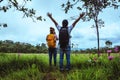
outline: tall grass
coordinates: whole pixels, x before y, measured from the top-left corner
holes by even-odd
[[[60,72],[59,69],[59,54],[57,58],[57,63],[58,63],[56,67],[55,66],[49,67],[48,60],[48,55],[46,54],[19,54],[21,55],[15,54],[6,54],[2,53],[4,54],[0,54],[0,80],[120,80],[120,67],[119,62],[120,64],[120,58],[118,55],[114,54],[111,55],[115,57],[111,60],[108,59],[107,55],[102,55],[98,58],[96,54],[92,55],[86,54],[72,54],[71,57],[71,70],[69,71]],[[66,63],[65,58],[64,60],[64,66]]]

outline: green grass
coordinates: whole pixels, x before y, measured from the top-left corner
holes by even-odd
[[[22,54],[22,52],[20,56],[17,55],[19,54],[12,54],[1,53],[0,56],[0,80],[120,80],[120,64],[119,66],[120,60],[120,56],[117,54],[113,53],[110,55],[114,56],[113,60],[108,60],[108,58],[106,54],[102,55],[98,58],[96,54],[92,55],[86,54],[71,54],[71,70],[69,71],[60,72],[59,69],[59,53],[57,56],[57,63],[58,63],[56,67],[52,66],[53,67],[49,67],[48,62],[48,54]],[[64,57],[64,65],[66,64],[66,60]]]

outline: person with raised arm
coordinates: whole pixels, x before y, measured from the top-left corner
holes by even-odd
[[[66,59],[67,63],[66,66],[66,70],[69,71],[71,67],[70,60],[71,47],[70,44],[71,44],[70,39],[70,37],[71,39],[70,34],[72,30],[75,26],[78,21],[83,17],[85,13],[81,13],[78,18],[74,21],[72,25],[68,26],[68,20],[64,19],[62,22],[62,26],[58,25],[57,21],[53,18],[51,13],[47,13],[47,15],[52,21],[55,25],[59,32],[59,38],[60,52],[60,62],[59,60],[60,65],[59,63],[60,71],[63,71],[64,69],[63,65],[64,53],[66,54]]]

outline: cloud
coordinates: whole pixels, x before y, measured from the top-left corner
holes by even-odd
[[[96,46],[97,48],[97,37],[96,28],[90,28],[90,24],[89,26],[86,22],[87,26],[85,27],[77,27],[79,26],[75,27],[75,28],[72,32],[73,38],[72,36],[73,39],[71,40],[75,43],[77,43],[81,44],[82,47],[86,47],[84,46],[89,47],[95,47]],[[120,31],[120,26],[119,25],[120,21],[116,22],[114,22],[110,24],[106,24],[108,23],[106,21],[105,27],[99,28],[99,35],[100,43],[100,47],[104,47],[105,45],[105,41],[110,40],[113,44],[114,45],[120,45],[120,33],[119,29]],[[82,45],[83,44],[85,45]]]
[[[76,39],[80,39],[85,37],[78,31],[72,33],[72,38]]]
[[[61,5],[62,1],[50,1],[50,3],[46,7],[48,1],[46,0],[41,1],[37,1],[33,0],[35,1],[29,2],[31,3],[26,5],[26,6],[33,7],[36,9],[37,9],[37,15],[41,15],[44,17],[46,17],[46,21],[39,21],[33,22],[31,18],[22,18],[23,16],[23,14],[11,10],[7,12],[9,13],[4,13],[0,15],[0,20],[8,23],[8,27],[6,28],[2,28],[0,31],[0,40],[6,40],[6,39],[23,42],[27,42],[33,44],[46,43],[46,35],[49,34],[49,27],[51,26],[55,28],[56,30],[57,35],[58,33],[58,32],[53,23],[46,15],[47,12],[51,12],[52,13],[55,20],[61,25],[61,23],[64,18],[68,18],[72,16],[79,15],[79,12],[75,11],[76,10],[72,11],[71,10],[68,14],[64,14],[64,10],[63,12],[61,8],[60,7],[60,3]],[[87,22],[83,22],[80,20],[76,25],[72,32],[71,33],[72,39],[71,37],[72,43],[79,44],[79,47],[87,47],[92,48],[97,46],[97,41],[96,28],[91,28],[91,27],[94,23],[93,21]],[[107,11],[103,11],[105,12],[102,15],[100,15],[105,22],[105,27],[99,29],[100,37],[100,46],[105,46],[105,41],[108,40],[112,41],[112,42],[115,46],[116,44],[120,45],[120,28],[119,24],[120,22],[119,18],[116,17],[117,14],[118,16],[118,12],[115,12],[115,14],[111,13]],[[71,24],[73,21],[68,22]],[[112,12],[114,12],[113,10]],[[107,14],[107,16],[105,15]]]

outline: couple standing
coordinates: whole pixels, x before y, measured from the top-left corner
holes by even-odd
[[[72,30],[75,26],[78,21],[84,16],[84,13],[80,14],[78,18],[74,21],[72,25],[68,26],[68,22],[65,18],[62,22],[62,26],[58,25],[58,24],[54,18],[53,19],[52,14],[48,13],[47,14],[47,15],[52,21],[55,25],[59,32],[59,38],[60,52],[60,58],[59,65],[60,71],[63,71],[64,69],[63,65],[64,53],[66,53],[66,59],[67,63],[66,66],[66,70],[70,70],[71,65],[70,64],[70,55],[71,51],[70,40],[70,34]],[[54,64],[56,67],[56,57],[57,53],[56,46],[57,45],[53,44],[53,48],[49,47],[48,49],[49,53],[49,63],[51,66],[52,60],[52,52],[54,55]],[[65,28],[67,31],[69,36],[69,40],[66,41],[68,42],[64,42],[67,40],[63,39],[63,42],[61,38],[66,38],[67,39],[65,36],[68,36],[66,35],[67,33],[64,33],[64,35],[60,33],[62,32],[65,32]],[[50,34],[53,34],[54,37],[56,35],[53,33],[54,31],[55,32],[53,27],[53,32],[52,32],[51,27],[50,30]],[[47,39],[49,37],[47,35],[46,41],[47,40],[47,41],[50,39]],[[55,39],[54,41],[56,41],[56,36]]]

